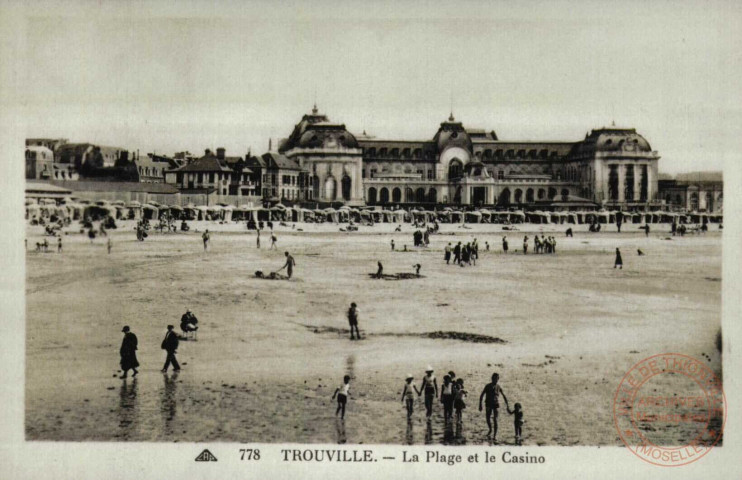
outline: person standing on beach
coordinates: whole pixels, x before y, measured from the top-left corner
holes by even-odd
[[[260,230],[258,229],[256,230],[257,234],[256,241],[256,245],[257,249],[260,249]]]
[[[529,236],[525,235],[523,241],[523,251],[524,255],[527,255],[528,247],[528,237]]]
[[[275,233],[272,232],[271,235],[271,244],[268,250],[277,249],[277,238],[275,234]]]
[[[57,253],[62,253],[63,246],[62,243],[62,238],[61,233],[58,237],[58,248]]]
[[[507,254],[508,250],[508,244],[507,237],[505,236],[503,236],[502,243],[503,253],[506,254]]]
[[[138,345],[138,341],[136,335],[130,331],[130,326],[124,326],[122,330],[124,337],[120,349],[120,365],[123,372],[120,378],[123,379],[127,378],[128,370],[133,370],[133,377],[138,374],[137,367],[140,366],[136,356],[136,352]]]
[[[108,254],[110,254],[112,250],[113,242],[112,243],[112,238],[109,236],[107,240],[107,250]]]
[[[434,400],[438,395],[438,391],[437,382],[433,374],[434,370],[430,365],[426,369],[426,374],[423,378],[420,391],[419,391],[418,395],[425,394],[424,398],[426,411],[426,418],[430,420],[432,413],[432,409]]]
[[[444,258],[446,262],[446,264],[450,264],[449,263],[451,256],[452,247],[450,241],[446,247],[445,246],[444,253]]]
[[[350,379],[350,375],[345,375],[343,380],[343,384],[336,389],[333,395],[332,399],[335,399],[337,396],[337,404],[336,417],[340,412],[341,416],[341,419],[344,419],[345,411],[346,406],[349,395],[349,391],[350,385],[349,386]]]
[[[206,229],[202,236],[203,243],[204,247],[204,251],[207,251],[207,248],[210,241],[210,234],[208,229]]]
[[[352,302],[349,309],[347,313],[350,329],[350,339],[353,340],[357,339],[359,340],[361,339],[360,334],[358,327],[358,320],[359,312],[356,303]],[[354,339],[354,329],[357,336]]]
[[[509,409],[508,401],[502,389],[498,383],[499,379],[499,373],[493,373],[491,379],[493,381],[485,386],[480,396],[479,403],[479,411],[482,412],[482,400],[485,399],[486,413],[486,419],[488,427],[488,436],[491,432],[493,436],[493,440],[496,439],[498,425],[499,395],[501,395],[505,401],[506,407]]]
[[[293,268],[296,264],[294,258],[290,255],[288,251],[285,252],[286,261],[284,265],[277,271],[279,271],[285,268],[287,269],[287,273],[288,279],[291,279],[293,272]]]
[[[444,420],[447,421],[451,419],[453,413],[454,391],[453,392],[454,384],[450,376],[451,375],[445,375],[443,379],[443,383],[441,387],[441,391],[440,400],[443,405],[444,409]]]
[[[616,255],[615,259],[614,268],[619,267],[621,270],[623,265],[622,258],[619,248],[616,248]]]
[[[454,264],[460,264],[461,260],[461,242],[458,242],[456,246],[455,246],[453,250],[454,258]]]
[[[179,343],[177,334],[173,331],[174,327],[173,325],[168,325],[166,335],[161,345],[161,348],[167,351],[166,360],[162,372],[166,373],[171,363],[175,372],[180,370],[180,366],[175,356]]]
[[[395,249],[395,244],[394,239],[391,239],[391,251],[394,251]]]
[[[406,382],[403,388],[402,397],[402,401],[405,405],[407,410],[407,420],[411,419],[414,409],[414,394],[416,393],[420,396],[420,391],[412,384],[413,378],[412,374],[407,374]]]

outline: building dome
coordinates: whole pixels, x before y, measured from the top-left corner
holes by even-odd
[[[279,152],[283,153],[294,148],[358,148],[358,143],[354,135],[347,130],[344,124],[331,123],[326,115],[320,114],[315,106],[310,114],[304,115],[301,120],[295,127],[291,135],[279,146]]]
[[[456,122],[452,113],[447,121],[442,122],[440,127],[434,138],[439,153],[451,147],[458,147],[466,150],[472,152],[472,142],[470,137],[460,122]]]
[[[584,141],[578,144],[579,150],[592,153],[601,152],[652,152],[651,147],[647,140],[633,129],[604,128],[599,130],[594,130],[587,135]]]

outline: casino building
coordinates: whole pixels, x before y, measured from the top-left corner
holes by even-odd
[[[327,116],[318,112],[316,105],[310,114],[304,115],[289,137],[280,143],[278,152],[295,161],[307,172],[304,199],[323,202],[341,202],[351,205],[437,204],[534,208],[557,204],[566,205],[590,204],[625,210],[643,210],[658,205],[658,154],[635,129],[610,127],[592,130],[583,140],[570,142],[522,142],[501,140],[494,130],[467,128],[452,115],[441,124],[430,140],[388,140],[350,133],[343,124],[331,122]]]

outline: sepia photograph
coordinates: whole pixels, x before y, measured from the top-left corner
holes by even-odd
[[[728,393],[722,359],[729,345],[722,324],[723,249],[727,163],[739,159],[732,143],[740,99],[729,78],[739,78],[739,6],[731,2],[476,2],[439,2],[185,3],[182,10],[130,2],[85,2],[45,9],[24,8],[14,89],[22,137],[12,157],[24,209],[17,228],[25,250],[17,279],[23,286],[22,350],[23,437],[27,446],[42,442],[162,444],[293,444],[276,461],[333,461],[332,452],[363,462],[382,457],[345,446],[395,446],[397,463],[447,463],[467,448],[487,447],[498,463],[546,464],[541,447],[619,447],[616,455],[641,467],[711,464],[725,443]],[[210,446],[195,461],[222,461],[222,454]],[[404,450],[417,445],[438,450]]]

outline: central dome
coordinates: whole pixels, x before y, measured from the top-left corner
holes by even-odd
[[[279,152],[283,153],[294,148],[358,148],[358,144],[355,136],[348,131],[344,124],[332,123],[326,115],[319,113],[315,104],[311,114],[304,115],[301,120],[295,127],[291,135],[279,146]]]

